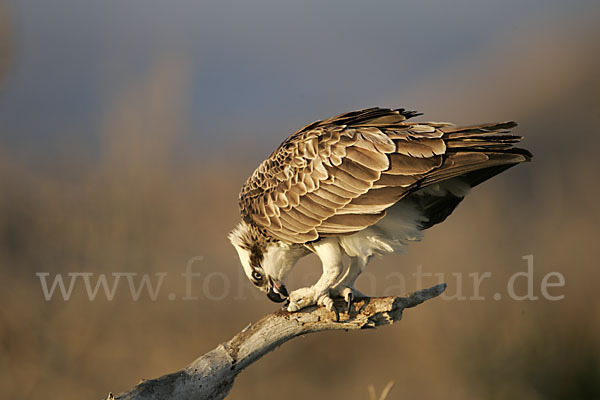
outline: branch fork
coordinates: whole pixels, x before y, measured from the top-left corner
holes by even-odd
[[[335,313],[322,307],[309,307],[298,312],[277,311],[264,317],[255,323],[249,325],[227,342],[221,344],[179,371],[154,379],[143,381],[130,390],[117,396],[109,395],[107,400],[145,400],[222,399],[226,397],[233,385],[235,378],[242,370],[282,344],[296,337],[310,333],[332,330],[350,330],[369,329],[392,324],[400,320],[405,309],[414,307],[443,293],[447,284],[439,284],[430,288],[420,290],[403,297],[385,297],[359,298],[355,300],[353,310],[341,315],[341,320],[337,323]],[[346,308],[344,299],[334,299],[339,310]]]

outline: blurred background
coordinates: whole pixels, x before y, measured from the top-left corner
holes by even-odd
[[[98,398],[125,390],[142,380],[177,370],[277,307],[247,283],[226,234],[238,221],[237,192],[248,175],[285,137],[309,122],[365,106],[404,107],[426,113],[421,119],[463,124],[515,119],[535,162],[513,168],[476,189],[445,223],[432,229],[408,253],[375,260],[357,286],[368,294],[400,294],[439,282],[435,275],[418,282],[411,274],[418,269],[443,275],[449,286],[446,297],[407,311],[399,325],[366,332],[331,332],[295,339],[240,374],[229,399],[287,398],[367,399],[371,383],[379,392],[390,379],[397,383],[388,398],[600,399],[599,197],[600,95],[600,6],[597,1],[528,0],[492,2],[470,0],[382,1],[145,1],[17,0],[0,2],[0,356],[2,396],[9,399]],[[57,292],[47,302],[38,273],[48,273],[48,285],[60,273],[69,284],[67,273],[92,273],[92,286],[100,274],[124,273],[166,275],[155,300],[145,292],[134,302],[124,278],[111,301],[101,291],[91,302],[82,280],[76,281],[68,302]],[[533,293],[539,299],[518,301],[507,296],[507,282],[514,273],[527,271],[526,255],[534,255]],[[310,283],[318,274],[317,258],[308,258],[292,273],[292,287]],[[555,302],[542,297],[541,281],[550,271],[564,275],[565,286],[549,288],[550,295],[565,297]],[[491,272],[478,293],[486,300],[457,300],[457,291],[474,298],[471,273]],[[190,300],[182,276],[190,259],[200,276],[194,279]],[[527,292],[527,280],[517,279],[517,294]],[[397,272],[407,278],[398,286]]]

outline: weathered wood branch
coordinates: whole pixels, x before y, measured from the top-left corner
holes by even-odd
[[[224,399],[233,385],[235,377],[245,368],[288,340],[305,334],[330,330],[354,330],[371,328],[391,324],[400,320],[404,309],[416,306],[441,294],[446,288],[446,284],[440,284],[433,287],[415,292],[404,297],[389,297],[357,299],[350,314],[345,313],[341,315],[341,320],[337,323],[333,313],[323,308],[311,307],[296,313],[280,311],[268,315],[247,327],[230,340],[202,356],[181,370],[155,379],[143,381],[131,390],[114,397],[111,393],[107,399],[132,400],[143,400]],[[341,309],[345,309],[344,301],[335,304]]]

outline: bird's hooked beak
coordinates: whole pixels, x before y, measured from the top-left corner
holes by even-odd
[[[289,297],[287,290],[283,284],[277,280],[273,279],[269,276],[269,288],[267,296],[271,301],[279,303],[284,301]]]

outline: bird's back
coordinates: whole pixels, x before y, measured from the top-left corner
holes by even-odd
[[[507,131],[517,125],[513,122],[508,122],[456,128],[448,123],[410,122],[406,120],[419,114],[412,111],[372,108],[344,114],[308,125],[286,139],[254,172],[244,185],[240,194],[240,210],[245,221],[254,225],[266,235],[291,243],[303,243],[323,236],[352,234],[375,224],[386,215],[386,210],[404,198],[408,198],[420,209],[427,220],[422,222],[421,228],[425,229],[444,220],[464,197],[461,186],[470,188],[517,164],[530,159],[532,155],[527,151],[513,146],[522,138],[511,134]]]

